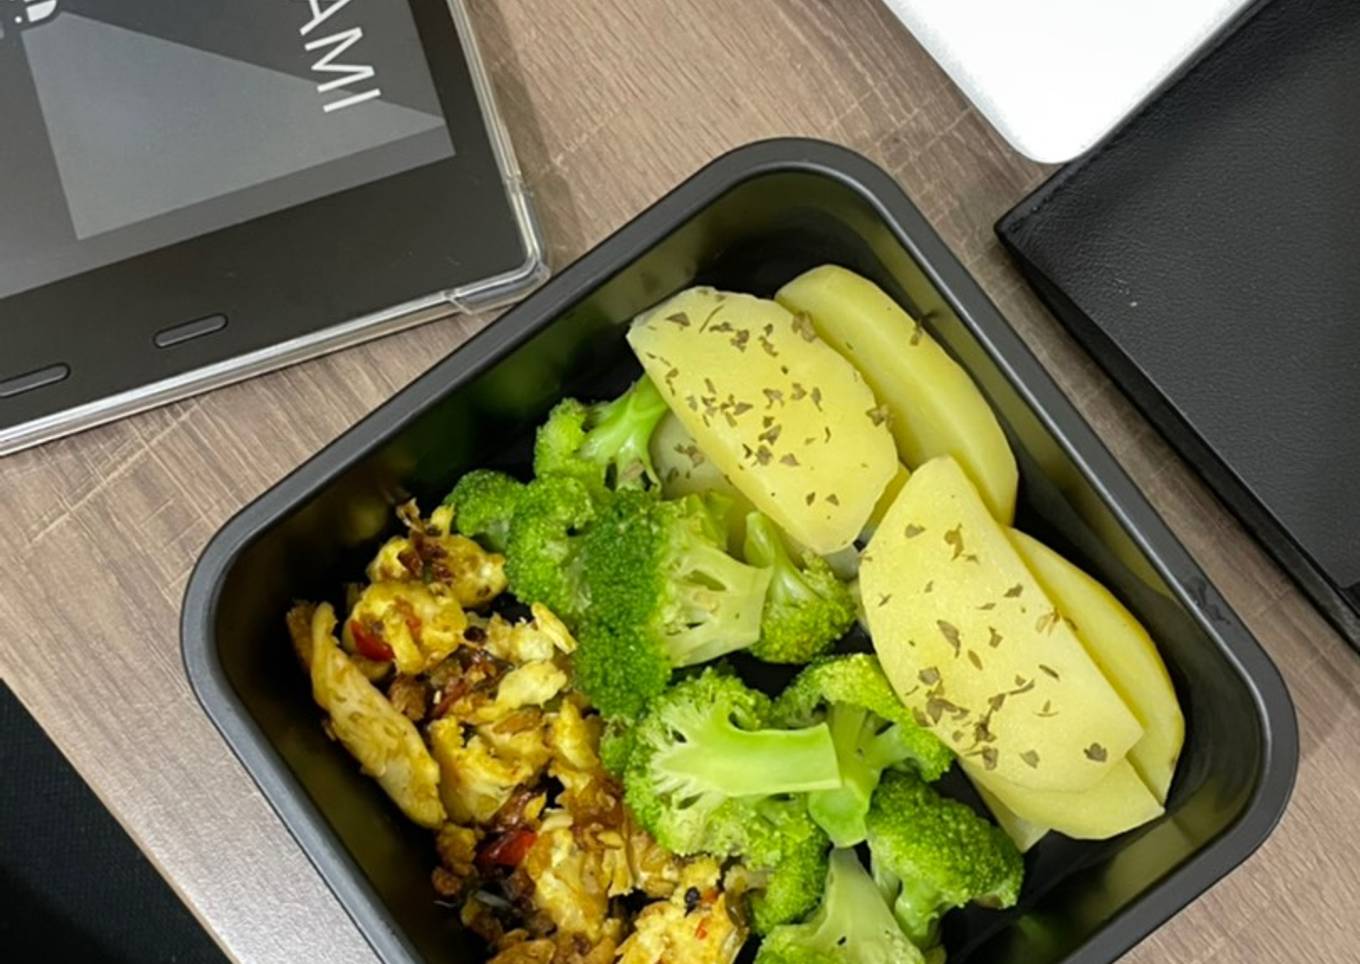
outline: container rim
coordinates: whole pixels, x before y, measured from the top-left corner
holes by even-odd
[[[814,139],[778,138],[741,146],[713,160],[349,429],[233,516],[208,543],[192,572],[185,591],[181,623],[182,656],[190,685],[207,715],[380,958],[389,961],[418,961],[420,955],[384,912],[377,894],[284,762],[240,704],[219,660],[213,632],[224,578],[242,552],[264,532],[438,401],[451,387],[494,363],[624,267],[631,258],[745,181],[781,172],[827,177],[853,191],[877,213],[1111,511],[1176,596],[1218,646],[1252,695],[1262,733],[1264,763],[1245,809],[1231,826],[1134,900],[1068,956],[1069,964],[1113,961],[1161,926],[1257,850],[1284,816],[1300,761],[1295,708],[1278,669],[1022,340],[894,180],[878,166],[849,148]]]

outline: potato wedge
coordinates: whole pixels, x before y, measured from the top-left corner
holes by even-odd
[[[859,371],[818,338],[813,328],[770,300],[693,287],[637,318],[627,340],[669,405],[717,468],[759,509],[802,545],[823,556],[845,548],[858,536],[899,464],[885,413]]]
[[[1087,789],[1103,779],[1142,735],[1142,727],[1098,669],[1024,563],[956,461],[946,455],[915,470],[869,544],[861,562],[860,583],[871,636],[884,669],[904,702],[956,753],[999,778],[1024,787],[1071,792]]]
[[[345,654],[335,637],[336,617],[330,604],[321,604],[313,614],[310,671],[315,702],[328,713],[335,738],[359,761],[365,773],[374,778],[407,816],[420,825],[435,830],[445,821],[446,813],[439,794],[440,770],[412,721],[396,710],[383,694],[371,684]]]
[[[1129,751],[1128,760],[1160,803],[1165,803],[1184,741],[1184,717],[1171,681],[1155,644],[1141,624],[1103,585],[1045,545],[1013,528],[1008,534],[1014,546],[1066,620],[1070,622],[1089,655],[1144,728],[1143,736]]]
[[[1031,828],[1048,827],[1074,839],[1107,839],[1155,819],[1164,813],[1162,804],[1156,799],[1126,759],[1116,764],[1100,782],[1083,791],[1072,793],[1020,787],[995,777],[974,762],[963,762],[963,768],[987,801],[988,795]]]
[[[1012,811],[981,783],[975,783],[974,787],[997,823],[1010,838],[1020,852],[1025,853],[1049,832],[1051,828],[1025,820]]]
[[[1013,453],[992,409],[965,370],[905,310],[871,281],[837,265],[824,265],[801,274],[778,291],[775,299],[790,311],[806,315],[822,338],[863,373],[874,393],[892,414],[890,425],[902,458],[911,469],[937,456],[949,454],[960,462],[996,518],[1009,525],[1013,516],[1019,475]]]

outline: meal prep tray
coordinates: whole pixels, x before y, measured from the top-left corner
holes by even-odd
[[[328,741],[288,640],[282,615],[295,598],[329,598],[344,580],[356,578],[383,535],[395,529],[391,506],[412,495],[433,508],[461,472],[475,466],[523,469],[532,428],[561,396],[606,397],[638,372],[622,336],[634,314],[689,284],[705,283],[767,295],[807,267],[831,260],[868,275],[910,308],[969,371],[1000,416],[1021,467],[1019,524],[1109,585],[1160,643],[1187,717],[1187,740],[1165,817],[1123,837],[1091,844],[1050,835],[1027,856],[1028,876],[1020,906],[1009,912],[969,911],[949,917],[944,936],[955,964],[1092,964],[1114,960],[1256,850],[1283,814],[1298,766],[1298,739],[1293,707],[1278,671],[1024,345],[894,182],[867,160],[830,144],[780,139],[742,148],[705,168],[321,452],[227,524],[205,550],[187,589],[182,626],[184,659],[191,683],[207,712],[378,953],[386,962],[476,960],[476,941],[459,934],[455,910],[437,905],[428,879],[435,860],[428,833],[408,822],[338,744]]]

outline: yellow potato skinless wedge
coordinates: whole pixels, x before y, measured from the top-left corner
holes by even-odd
[[[1133,615],[1096,580],[1036,540],[1016,530],[1009,531],[1010,540],[1062,615],[1071,622],[1085,649],[1144,728],[1143,737],[1129,750],[1129,761],[1159,802],[1165,802],[1184,740],[1184,718],[1167,670],[1152,639]]]
[[[1107,839],[1155,819],[1164,813],[1162,805],[1152,794],[1127,760],[1122,760],[1097,784],[1085,790],[1073,793],[1020,787],[995,777],[973,762],[963,762],[965,772],[984,795],[984,802],[999,801],[1004,808],[1034,829],[1047,827],[1075,839]]]
[[[861,531],[899,464],[886,416],[860,372],[818,338],[811,325],[769,300],[693,287],[637,318],[627,338],[658,389],[707,457],[759,509],[799,543],[824,556],[849,546]]]
[[[437,829],[447,817],[439,793],[440,770],[411,720],[397,710],[380,691],[370,683],[340,647],[335,637],[336,615],[329,603],[318,606],[312,618],[312,647],[309,661],[314,700],[328,713],[335,738],[360,762],[364,772],[375,779],[409,818],[426,828]]]
[[[1020,817],[1007,807],[981,783],[974,783],[975,788],[998,824],[1012,841],[1021,853],[1025,853],[1049,832],[1051,828],[1028,821]]]
[[[960,462],[996,518],[1009,525],[1014,514],[1018,477],[1014,456],[993,411],[966,371],[888,295],[869,280],[836,265],[824,265],[801,274],[778,291],[775,299],[789,310],[807,316],[821,337],[862,372],[875,394],[891,413],[890,425],[902,458],[911,469],[937,456],[949,454]]]
[[[1142,735],[1142,727],[1098,669],[1010,543],[1005,531],[988,512],[976,489],[952,457],[940,457],[916,469],[873,537],[861,561],[860,582],[867,622],[880,662],[899,695],[919,719],[960,756],[999,778],[1026,788],[1072,792],[1087,789],[1104,779]]]

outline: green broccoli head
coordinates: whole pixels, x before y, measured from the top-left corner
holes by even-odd
[[[620,717],[615,717],[606,721],[601,735],[599,756],[606,772],[620,780],[625,775],[634,744],[635,730],[630,721]]]
[[[511,521],[525,488],[524,484],[506,474],[491,470],[479,469],[463,474],[443,503],[454,508],[456,530],[466,536],[476,539],[492,551],[504,552],[507,545]]]
[[[771,930],[763,940],[755,964],[921,964],[925,957],[904,935],[874,882],[852,850],[838,850],[831,853],[822,899],[816,913],[804,923],[784,925]]]
[[[584,536],[584,590],[591,603],[580,631],[575,666],[581,688],[603,714],[635,716],[649,699],[663,690],[673,669],[709,661],[754,643],[759,637],[761,615],[770,578],[770,571],[745,565],[727,554],[722,528],[705,499],[695,496],[664,502],[638,490],[626,490],[611,499]]]
[[[939,918],[946,912],[973,902],[998,909],[1015,905],[1023,879],[1023,861],[1017,849],[1001,829],[983,819],[965,804],[942,797],[913,773],[896,772],[885,775],[874,796],[866,822],[874,875],[886,897],[891,900],[898,923],[918,947],[929,947],[937,942]]]
[[[755,814],[758,806],[765,798],[837,786],[840,778],[829,731],[824,724],[800,729],[768,729],[771,700],[729,673],[711,667],[674,685],[652,700],[643,716],[632,728],[624,783],[626,801],[638,821],[666,848],[680,855],[707,852],[735,856],[759,849],[758,862],[776,852],[784,836],[768,819]],[[753,827],[746,827],[747,817],[753,817]],[[719,814],[724,804],[736,804]]]
[[[740,860],[763,879],[765,885],[751,895],[752,926],[757,933],[766,934],[776,927],[803,918],[815,907],[822,891],[830,842],[825,834],[810,817],[801,795],[763,800],[756,806],[754,815],[735,807],[743,824],[742,843],[746,846]]]
[[[809,811],[837,847],[852,847],[866,838],[865,816],[884,769],[911,766],[927,781],[937,780],[952,766],[952,754],[939,739],[916,723],[908,709],[898,699],[875,657],[864,652],[820,659],[802,671],[778,698],[773,718],[781,725],[804,726],[823,720],[829,724],[841,768],[842,784],[837,788],[808,795]]]
[[[534,467],[536,476],[570,476],[585,482],[595,494],[630,488],[659,488],[659,480],[650,456],[650,440],[658,424],[668,411],[666,403],[650,379],[643,375],[626,393],[613,401],[588,405],[573,399],[564,400],[555,407],[538,433],[535,446]]]
[[[626,802],[637,820],[662,846],[679,855],[706,853],[739,859],[761,880],[761,888],[751,901],[756,929],[763,930],[799,917],[816,905],[830,841],[808,816],[801,793],[835,786],[840,779],[829,734],[824,724],[798,729],[767,729],[771,701],[722,669],[709,668],[676,684],[652,701],[643,717],[631,728],[624,781]]]
[[[828,651],[854,623],[856,618],[855,601],[848,587],[839,581],[826,561],[812,554],[805,554],[800,568],[791,558],[778,527],[764,514],[754,512],[747,516],[744,556],[749,564],[772,569],[772,579],[762,620],[760,641],[750,649],[753,656],[771,663],[804,663]]]
[[[508,531],[505,568],[509,588],[524,603],[542,602],[572,628],[577,624],[586,607],[582,579],[582,532],[595,516],[596,505],[586,485],[571,477],[552,477],[536,480],[524,486]]]

